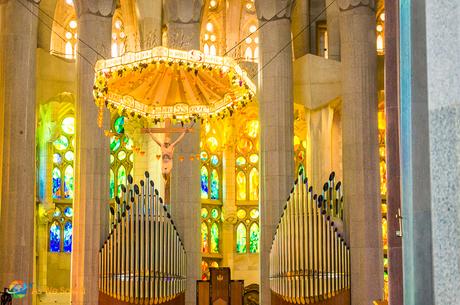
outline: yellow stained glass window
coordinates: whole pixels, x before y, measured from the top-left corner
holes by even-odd
[[[249,199],[252,200],[258,200],[259,198],[259,174],[257,169],[255,168],[253,168],[250,173],[249,178],[250,187],[249,194]]]
[[[246,192],[246,177],[244,173],[245,172],[240,171],[237,175],[237,200],[246,200],[247,197]]]
[[[258,135],[259,129],[259,121],[255,120],[250,120],[252,121],[248,121],[245,127],[245,134],[251,138],[255,139]]]
[[[214,137],[209,137],[206,142],[207,146],[211,152],[215,152],[217,150],[218,146],[218,142],[216,138]]]

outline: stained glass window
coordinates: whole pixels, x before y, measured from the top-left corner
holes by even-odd
[[[259,120],[248,120],[242,126],[238,132],[238,141],[236,147],[236,193],[237,201],[258,201],[259,197],[259,175],[258,168],[259,156],[258,152],[259,124]]]
[[[219,253],[219,230],[216,222],[211,227],[211,253]]]
[[[201,252],[203,253],[207,253],[209,252],[208,241],[209,236],[208,232],[208,228],[205,222],[202,222],[201,227]]]
[[[74,188],[74,176],[73,167],[70,165],[68,165],[65,170],[64,183],[64,198],[73,198]]]
[[[52,216],[53,217],[49,225],[49,252],[59,252],[70,253],[72,250],[72,226],[73,208],[65,203],[56,203],[56,207],[54,212]]]
[[[245,39],[242,50],[244,50],[244,59],[247,61],[252,61],[256,62],[258,60],[259,54],[259,38],[257,35],[257,26],[254,24],[252,24],[247,27],[246,33],[250,35]],[[251,7],[251,12],[254,6],[254,3],[247,3],[245,7],[246,7],[246,11],[249,12],[248,7]]]
[[[112,57],[116,57],[120,56],[124,54],[126,50],[126,41],[127,37],[125,32],[124,25],[120,9],[117,9],[114,14],[112,21],[112,38],[111,53]]]
[[[236,252],[239,253],[246,253],[246,228],[244,224],[242,223],[241,223],[237,226],[236,243]]]
[[[64,228],[64,252],[71,252],[72,250],[72,223],[73,222],[69,221],[65,223]]]
[[[243,171],[239,171],[237,175],[237,199],[240,200],[246,200],[246,177],[244,172]]]
[[[211,173],[211,199],[219,199],[219,177],[218,173],[216,169],[213,169]]]
[[[250,200],[258,200],[259,198],[259,174],[257,169],[253,167],[249,175],[249,183],[250,181],[249,194]]]
[[[259,227],[257,223],[253,223],[250,228],[250,245],[249,250],[250,248],[250,253],[258,253],[259,251],[259,237],[260,239]]]
[[[203,199],[207,199],[208,197],[208,171],[206,167],[207,166],[202,166],[201,171],[201,198]]]
[[[52,172],[52,188],[53,198],[61,198],[61,173],[59,169],[55,167]]]
[[[218,139],[216,129],[208,122],[202,130],[202,140],[200,145],[202,150],[200,154],[201,166],[201,199],[220,200],[221,183],[220,174],[222,171],[221,152],[219,150],[220,144]]]
[[[217,42],[218,38],[216,33],[215,26],[212,22],[205,22],[203,23],[202,38],[202,46],[204,54],[209,55],[217,55]],[[217,1],[212,0],[215,2]],[[217,3],[216,6],[217,8]]]
[[[61,250],[61,228],[58,222],[56,221],[51,224],[50,228],[49,243],[50,252],[60,252]]]

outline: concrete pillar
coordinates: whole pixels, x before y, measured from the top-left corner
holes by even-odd
[[[403,277],[402,254],[402,238],[395,234],[399,229],[399,219],[396,218],[401,207],[401,195],[399,129],[399,112],[398,77],[398,48],[397,42],[399,37],[398,32],[398,5],[395,1],[387,0],[385,2],[385,105],[386,119],[386,155],[387,177],[387,198],[388,242],[388,257],[389,261],[388,265],[389,279],[389,305],[403,305]]]
[[[182,239],[187,253],[187,283],[185,299],[185,305],[191,305],[196,303],[196,280],[201,279],[201,252],[200,215],[201,206],[200,185],[200,158],[196,156],[200,154],[200,125],[198,121],[193,128],[193,132],[186,135],[175,149],[173,160],[174,164],[170,179],[171,212],[177,228]],[[188,50],[194,49],[199,50],[200,44],[200,24],[203,0],[169,0],[164,2],[164,10],[168,28],[168,48]],[[180,161],[179,156],[184,156],[184,160]]]
[[[35,166],[35,116],[36,112],[35,101],[35,74],[36,60],[35,53],[37,45],[37,19],[31,14],[38,14],[38,4],[33,1],[17,0],[13,1],[0,1],[0,108],[3,115],[0,119],[3,136],[2,150],[0,156],[2,169],[0,207],[0,278],[1,288],[6,287],[14,280],[22,280],[28,285],[33,282],[34,246]],[[28,293],[24,298],[15,300],[16,304],[32,304],[32,294]]]
[[[432,222],[433,260],[434,304],[439,305],[451,305],[458,304],[460,297],[459,283],[460,279],[460,226],[460,182],[458,178],[460,173],[460,75],[458,70],[460,37],[458,21],[460,17],[460,6],[458,0],[444,0],[440,1],[426,0],[426,30],[428,95],[429,133],[431,176],[431,212]]]
[[[339,8],[336,0],[326,0],[326,9],[327,23],[328,45],[328,58],[334,60],[340,61],[340,35],[339,12]]]
[[[345,203],[345,221],[347,237],[351,252],[351,301],[353,305],[369,305],[375,300],[383,299],[383,255],[381,233],[381,213],[379,165],[377,115],[376,62],[375,12],[371,1],[339,0],[340,16],[342,69],[343,103],[343,175]]]
[[[71,283],[72,305],[98,304],[98,253],[108,231],[109,173],[110,160],[109,138],[104,135],[104,130],[109,129],[110,121],[107,109],[104,114],[103,128],[98,127],[98,118],[99,110],[93,99],[94,67],[96,60],[109,56],[111,39],[112,14],[115,8],[115,3],[111,1],[82,0],[75,3],[78,19],[78,34],[80,41],[77,47],[77,89],[76,112],[76,143],[75,176],[74,216],[73,225],[73,247],[71,267]]]
[[[292,24],[291,28],[293,36],[297,38],[293,41],[294,51],[294,58],[296,59],[301,57],[306,54],[310,52],[310,29],[309,25],[310,19],[309,0],[298,0],[293,3],[292,12]]]
[[[259,30],[260,48],[260,66],[264,68],[259,76],[259,114],[261,134],[260,141],[260,196],[259,201],[261,230],[260,253],[260,304],[269,305],[271,302],[269,284],[269,258],[271,243],[281,212],[294,181],[293,140],[293,118],[294,112],[292,66],[292,51],[291,47],[283,48],[291,39],[290,31],[291,27],[290,20],[291,5],[289,1],[267,0],[257,0],[256,5],[258,18],[260,23],[266,22],[264,27]],[[275,16],[283,7],[287,9]]]

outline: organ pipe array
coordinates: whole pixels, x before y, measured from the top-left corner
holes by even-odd
[[[303,172],[301,172],[292,189],[277,227],[272,244],[270,255],[270,287],[273,292],[287,302],[295,304],[313,303],[333,297],[342,291],[350,288],[350,258],[349,249],[344,240],[342,227],[343,213],[343,199],[340,182],[335,183],[335,173],[331,174],[328,181],[324,184],[322,194],[314,194],[313,189],[308,183],[308,179],[303,177]]]
[[[156,304],[165,302],[173,299],[185,291],[186,279],[186,254],[182,241],[157,189],[155,189],[153,181],[149,179],[149,173],[145,172],[145,180],[140,181],[139,185],[133,185],[133,178],[129,175],[127,185],[121,185],[121,194],[115,198],[116,206],[110,208],[114,220],[109,236],[99,252],[100,270],[99,290],[112,297],[126,302],[138,304]]]

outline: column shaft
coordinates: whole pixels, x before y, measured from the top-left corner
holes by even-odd
[[[36,59],[35,54],[37,43],[37,20],[32,14],[38,14],[37,4],[23,0],[0,2],[0,109],[3,116],[0,120],[3,133],[2,140],[1,163],[0,232],[0,278],[1,288],[7,287],[12,280],[23,280],[28,286],[33,280],[34,247],[35,173],[35,127],[36,123],[35,94],[35,75]],[[28,293],[24,298],[15,300],[16,304],[32,304],[32,294]]]
[[[383,258],[381,232],[381,222],[379,178],[377,112],[375,25],[375,14],[369,6],[364,6],[349,7],[340,13],[341,42],[343,99],[343,166],[346,219],[345,219],[348,243],[351,250],[351,259],[352,305],[370,305],[374,300],[383,299]]]
[[[261,47],[260,62],[260,67],[264,67],[259,78],[259,114],[261,130],[260,147],[261,162],[260,167],[261,176],[260,187],[261,235],[260,248],[260,304],[269,305],[271,301],[269,283],[269,256],[272,239],[284,204],[294,181],[293,158],[293,116],[294,110],[292,85],[292,51],[289,47],[278,53],[291,39],[290,31],[291,27],[289,18],[281,18],[276,20],[270,21],[260,30],[260,43]]]
[[[305,0],[298,0],[293,4],[292,13],[292,35],[298,37],[293,41],[294,49],[294,55],[295,59],[299,58],[308,53],[310,49],[310,28],[309,26],[310,18],[309,1]]]
[[[328,58],[334,60],[340,61],[340,33],[339,14],[339,10],[337,2],[333,0],[326,0],[326,7],[327,25],[328,47]]]
[[[108,232],[109,170],[109,139],[104,134],[104,130],[109,129],[110,121],[107,110],[104,118],[104,125],[102,129],[98,125],[98,108],[95,103],[92,92],[94,81],[94,65],[97,59],[102,59],[93,49],[97,50],[100,54],[107,55],[110,49],[111,25],[111,17],[103,17],[95,14],[83,13],[78,20],[79,37],[83,42],[78,43],[77,66],[77,88],[76,115],[76,164],[73,232],[72,273],[71,278],[72,304],[82,305],[98,303],[98,252]]]

